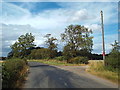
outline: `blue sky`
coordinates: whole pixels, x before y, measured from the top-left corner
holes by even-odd
[[[2,8],[2,12],[0,15],[0,22],[1,26],[0,28],[2,31],[2,52],[1,52],[3,56],[6,56],[7,54],[10,50],[10,45],[11,45],[16,41],[19,36],[28,32],[32,32],[35,37],[35,44],[38,46],[44,46],[44,42],[45,40],[43,37],[45,34],[50,33],[59,40],[60,40],[60,34],[63,33],[66,27],[71,24],[76,24],[83,25],[88,28],[93,30],[93,34],[91,35],[95,38],[93,40],[94,44],[93,49],[93,53],[96,53],[101,54],[102,52],[102,45],[101,28],[100,23],[101,25],[100,18],[100,11],[103,10],[104,15],[104,19],[105,39],[105,43],[106,53],[109,53],[112,48],[110,44],[114,43],[115,40],[118,40],[118,3],[116,2],[2,2],[4,3],[0,3],[2,6],[0,4],[0,8]],[[58,49],[61,50],[63,46],[63,45],[62,41],[58,42]]]

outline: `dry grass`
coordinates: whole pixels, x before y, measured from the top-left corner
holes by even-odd
[[[119,80],[118,76],[118,72],[113,72],[106,69],[105,69],[104,65],[104,61],[90,61],[89,64],[89,68],[86,70],[92,74],[96,75],[109,80],[113,82],[118,83],[118,78]]]

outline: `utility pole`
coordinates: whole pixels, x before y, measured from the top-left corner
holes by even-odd
[[[101,10],[101,21],[102,33],[102,43],[103,55],[103,60],[105,60],[105,49],[104,36],[104,31],[103,18],[103,12]]]

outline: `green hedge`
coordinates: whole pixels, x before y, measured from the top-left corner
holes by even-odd
[[[41,49],[36,49],[32,50],[30,56],[29,54],[28,59],[47,59],[54,58],[56,55],[57,54],[55,50],[52,50],[45,48]]]
[[[86,57],[79,56],[77,57],[71,58],[69,61],[69,63],[78,64],[87,64],[88,62],[88,58]]]
[[[5,88],[18,88],[21,81],[22,82],[23,81],[25,76],[26,76],[27,69],[27,65],[25,60],[17,59],[10,59],[8,60],[7,60],[3,63],[2,68],[2,79],[3,79],[2,83],[2,87]]]

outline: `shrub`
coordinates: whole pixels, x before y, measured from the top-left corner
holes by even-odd
[[[56,60],[63,61],[65,60],[65,57],[63,56],[58,56],[60,57],[55,57]]]
[[[7,61],[3,63],[2,68],[2,79],[3,79],[2,83],[2,87],[5,88],[18,88],[21,83],[19,83],[23,81],[25,76],[26,76],[27,68],[26,61],[25,60],[17,59],[8,59],[10,60],[5,60]]]
[[[105,60],[105,67],[110,70],[113,71],[114,71],[114,70],[119,68],[120,60],[118,60],[120,56],[120,52],[116,51],[114,51],[111,53],[110,54]]]
[[[55,50],[52,50],[45,48],[41,49],[38,49],[32,50],[30,55],[27,57],[30,59],[47,59],[54,58],[56,55],[57,54]]]
[[[87,64],[88,62],[88,58],[87,57],[83,57],[80,56],[72,58],[69,60],[69,63],[78,64]]]

